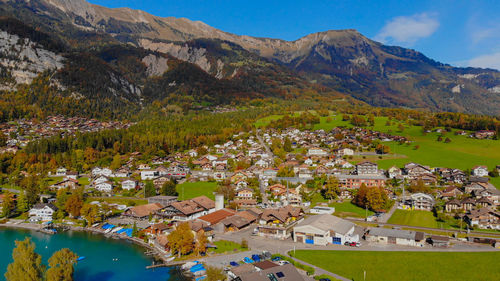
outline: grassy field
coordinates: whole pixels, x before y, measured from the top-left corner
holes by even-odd
[[[329,251],[297,250],[295,256],[299,259],[327,270],[353,280],[363,280],[363,275],[366,270],[366,280],[461,280],[497,280],[500,275],[500,268],[494,261],[500,259],[500,252],[467,253],[463,252],[405,252]]]
[[[366,215],[370,216],[374,214],[372,211],[368,210],[368,211],[353,204],[349,201],[345,201],[341,203],[333,203],[328,206],[335,207],[335,211],[334,215],[341,217],[352,217],[365,218]]]
[[[148,199],[126,199],[118,197],[111,197],[107,198],[97,197],[89,197],[85,200],[88,202],[96,201],[100,201],[117,204],[131,205],[132,201],[134,205],[143,205],[148,203]]]
[[[221,241],[217,241],[213,243],[218,247],[215,249],[211,249],[210,251],[214,253],[222,253],[235,252],[242,251],[243,249],[240,244],[237,243],[232,241],[222,240]]]
[[[217,187],[217,182],[187,182],[182,184],[177,185],[176,189],[179,194],[179,200],[184,200],[193,198],[199,196],[204,195],[212,199],[216,198],[213,193]]]
[[[428,211],[413,211],[397,209],[388,221],[388,223],[392,224],[396,224],[412,226],[424,227],[435,228],[439,228],[438,222],[436,220],[432,212]]]
[[[444,138],[448,137],[451,141],[450,143],[438,142],[437,139],[440,134],[435,132],[423,135],[422,127],[416,126],[409,126],[401,122],[392,121],[391,126],[386,126],[387,117],[375,117],[375,124],[371,129],[396,135],[405,136],[414,142],[409,145],[400,145],[394,142],[384,143],[390,146],[392,155],[387,155],[380,159],[376,156],[366,160],[376,161],[382,169],[386,169],[394,165],[401,167],[408,162],[414,162],[435,167],[446,167],[464,169],[462,170],[470,169],[476,165],[486,165],[491,169],[500,164],[500,140],[479,140],[459,135],[455,135],[451,132],[446,134]],[[342,115],[330,115],[331,122],[327,122],[327,117],[320,117],[321,122],[315,125],[314,129],[323,129],[327,131],[335,127],[340,126],[353,127],[348,121],[342,121]],[[262,125],[268,124],[270,120],[280,119],[280,115],[273,115],[259,120],[255,124]],[[404,131],[399,131],[398,126],[401,124],[405,126]],[[500,179],[495,179],[496,186],[500,185]],[[353,159],[354,162],[366,159]],[[415,146],[420,146],[416,150]]]

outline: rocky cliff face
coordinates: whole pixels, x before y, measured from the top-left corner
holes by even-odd
[[[0,30],[0,65],[4,73],[14,80],[8,82],[15,82],[19,84],[24,83],[30,83],[39,74],[47,70],[54,70],[59,69],[63,66],[64,58],[60,55],[45,49],[43,47],[27,38],[21,38],[16,35],[10,34],[6,31]],[[7,83],[12,87],[14,83]]]
[[[66,22],[81,30],[103,32],[122,42],[171,55],[176,58],[195,64],[214,77],[230,79],[249,68],[274,66],[271,62],[278,63],[313,83],[320,84],[349,94],[368,103],[379,106],[405,106],[435,110],[458,111],[483,114],[500,114],[500,96],[497,91],[500,86],[500,75],[499,71],[468,68],[455,68],[432,60],[417,51],[393,46],[386,46],[365,37],[354,30],[336,30],[311,34],[294,41],[234,35],[211,27],[201,22],[197,22],[182,18],[164,18],[151,15],[142,11],[125,8],[111,9],[91,4],[83,0],[25,0],[23,5],[39,14]],[[232,43],[261,58],[252,57],[239,51],[224,52],[217,48],[208,48],[191,42],[206,39]],[[474,79],[467,78],[463,75],[476,75]],[[8,5],[13,3],[6,0],[2,0]]]

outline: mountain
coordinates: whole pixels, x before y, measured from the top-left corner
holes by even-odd
[[[393,46],[387,46],[369,39],[354,30],[335,30],[311,34],[294,41],[236,35],[216,29],[198,21],[192,21],[184,18],[158,17],[142,11],[127,8],[111,9],[89,3],[83,0],[24,0],[10,1],[2,0],[0,14],[13,15],[27,24],[38,26],[47,33],[55,33],[78,48],[84,46],[92,37],[91,45],[98,45],[116,41],[162,54],[196,65],[216,81],[233,82],[242,75],[246,75],[249,86],[267,76],[259,73],[272,73],[272,81],[284,85],[291,83],[297,88],[323,86],[339,91],[376,106],[422,108],[437,111],[453,111],[479,114],[500,115],[500,72],[493,69],[459,68],[437,62],[414,50]],[[265,88],[259,87],[250,91],[261,94]]]

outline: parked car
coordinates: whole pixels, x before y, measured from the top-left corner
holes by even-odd
[[[237,262],[233,261],[232,262],[231,260],[230,265],[234,267],[239,266],[239,264]]]
[[[282,259],[279,257],[276,257],[272,258],[272,261],[279,261]]]

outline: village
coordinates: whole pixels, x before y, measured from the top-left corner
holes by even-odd
[[[488,180],[491,173],[486,166],[475,166],[466,171],[448,167],[432,167],[411,162],[401,167],[394,166],[384,170],[371,160],[389,152],[384,142],[410,143],[406,138],[361,128],[337,128],[328,132],[321,130],[312,131],[289,128],[281,130],[269,129],[238,133],[225,143],[145,160],[140,153],[119,156],[119,168],[96,167],[81,173],[60,167],[49,174],[48,178],[56,181],[49,186],[51,193],[41,196],[41,202],[31,208],[26,222],[47,227],[56,222],[85,227],[105,235],[139,240],[151,246],[167,264],[175,263],[180,257],[197,281],[203,279],[205,268],[200,262],[188,263],[192,259],[223,267],[230,280],[265,280],[261,273],[288,276],[294,280],[306,280],[310,278],[304,269],[291,264],[294,259],[285,255],[292,248],[345,249],[413,249],[478,251],[498,244],[500,236],[482,235],[479,230],[500,231],[500,191]],[[458,229],[439,230],[390,224],[388,219],[398,210],[418,210],[435,213],[443,221],[451,220],[464,226]],[[76,190],[81,190],[93,199],[85,210],[70,219],[61,217],[56,204],[62,193],[70,194]],[[339,214],[335,202],[352,202],[365,214],[357,217]],[[192,249],[183,252],[173,239],[185,227],[191,234]],[[232,243],[234,250],[223,260],[217,259],[216,248],[224,243]],[[214,188],[197,193],[189,192],[189,185],[208,182]],[[379,203],[373,203],[366,193],[376,190]],[[500,173],[500,164],[494,172]]]
[[[39,139],[59,135],[62,137],[66,135],[73,135],[77,133],[82,133],[95,132],[107,129],[122,129],[127,128],[132,124],[128,124],[116,121],[102,122],[95,119],[91,119],[80,117],[50,116],[45,120],[21,119],[14,121],[0,124],[0,137],[5,137],[5,143],[0,145],[0,153],[15,153],[21,148],[26,146],[29,142]]]

